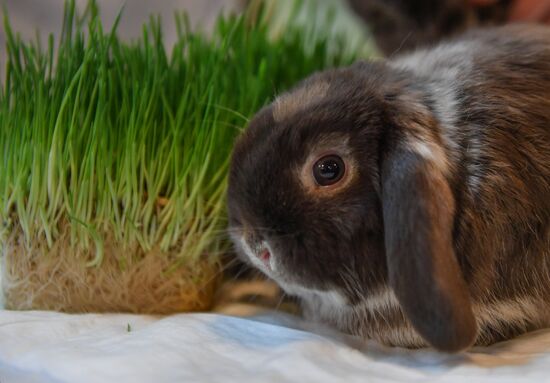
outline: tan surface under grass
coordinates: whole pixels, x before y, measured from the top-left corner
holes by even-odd
[[[68,312],[123,312],[161,314],[177,312],[206,310],[210,308],[215,289],[221,275],[219,264],[206,260],[200,261],[195,264],[189,263],[170,272],[166,271],[174,265],[172,256],[155,248],[145,253],[138,245],[124,248],[115,245],[113,241],[105,240],[103,263],[98,267],[87,267],[86,262],[94,258],[95,252],[94,248],[75,254],[66,254],[72,251],[69,242],[68,233],[61,235],[52,248],[48,248],[45,241],[37,241],[29,248],[23,243],[21,231],[11,235],[3,248],[1,272],[2,272],[2,286],[6,308],[17,310],[52,310]]]

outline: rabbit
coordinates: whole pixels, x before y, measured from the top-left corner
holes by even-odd
[[[239,257],[278,283],[285,292],[299,300],[304,317],[311,322],[325,324],[352,335],[389,345],[410,348],[432,347],[445,352],[460,352],[474,345],[486,345],[550,325],[550,27],[511,25],[471,31],[438,45],[388,60],[365,61],[313,74],[260,110],[236,141],[229,168],[227,198],[229,232]]]
[[[366,21],[379,49],[386,55],[391,55],[396,52],[402,52],[426,45],[435,43],[441,39],[456,35],[472,27],[501,25],[506,22],[510,12],[511,0],[501,0],[493,4],[488,4],[484,6],[474,6],[465,0],[346,0],[350,7],[362,20]]]

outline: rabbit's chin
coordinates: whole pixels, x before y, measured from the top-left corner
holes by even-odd
[[[278,281],[279,284],[287,294],[299,297],[304,318],[311,322],[330,326],[342,332],[353,335],[365,340],[375,340],[385,345],[412,348],[421,348],[430,346],[414,329],[405,317],[393,292],[390,288],[384,287],[353,304],[338,290],[321,290],[304,287],[300,285]],[[533,297],[523,297],[504,301],[488,303],[474,303],[474,312],[480,330],[475,345],[487,345],[530,330],[550,325],[548,319],[548,304]]]
[[[365,340],[376,340],[386,345],[413,348],[427,347],[427,343],[423,340],[405,319],[394,293],[389,288],[384,288],[372,294],[355,304],[351,304],[347,298],[338,290],[320,290],[278,281],[282,288],[287,294],[298,297],[300,301],[304,318],[311,322],[331,326],[345,333],[360,337]]]

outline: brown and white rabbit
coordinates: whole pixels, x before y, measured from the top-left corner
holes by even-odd
[[[505,339],[523,332],[550,325],[550,28],[517,25],[470,32],[458,39],[388,61],[363,62],[313,75],[260,111],[235,145],[230,171],[228,197],[230,232],[240,255],[281,285],[288,294],[299,296],[306,318],[335,326],[342,331],[395,346],[414,347],[430,346],[452,352]]]

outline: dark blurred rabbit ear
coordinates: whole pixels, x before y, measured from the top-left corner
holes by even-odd
[[[386,253],[390,284],[406,316],[416,330],[426,341],[439,350],[454,352],[462,350],[473,344],[477,334],[477,327],[471,305],[468,289],[453,250],[452,234],[454,215],[454,199],[449,185],[443,173],[429,155],[429,146],[421,143],[415,148],[403,140],[392,147],[391,152],[383,159],[381,173],[382,198]]]
[[[512,0],[500,0],[477,6],[470,2],[463,0],[416,0],[412,1],[396,0],[348,0],[349,5],[367,24],[378,46],[384,54],[390,55],[398,52],[402,53],[411,49],[432,44],[440,40],[472,28],[487,25],[506,24]]]

